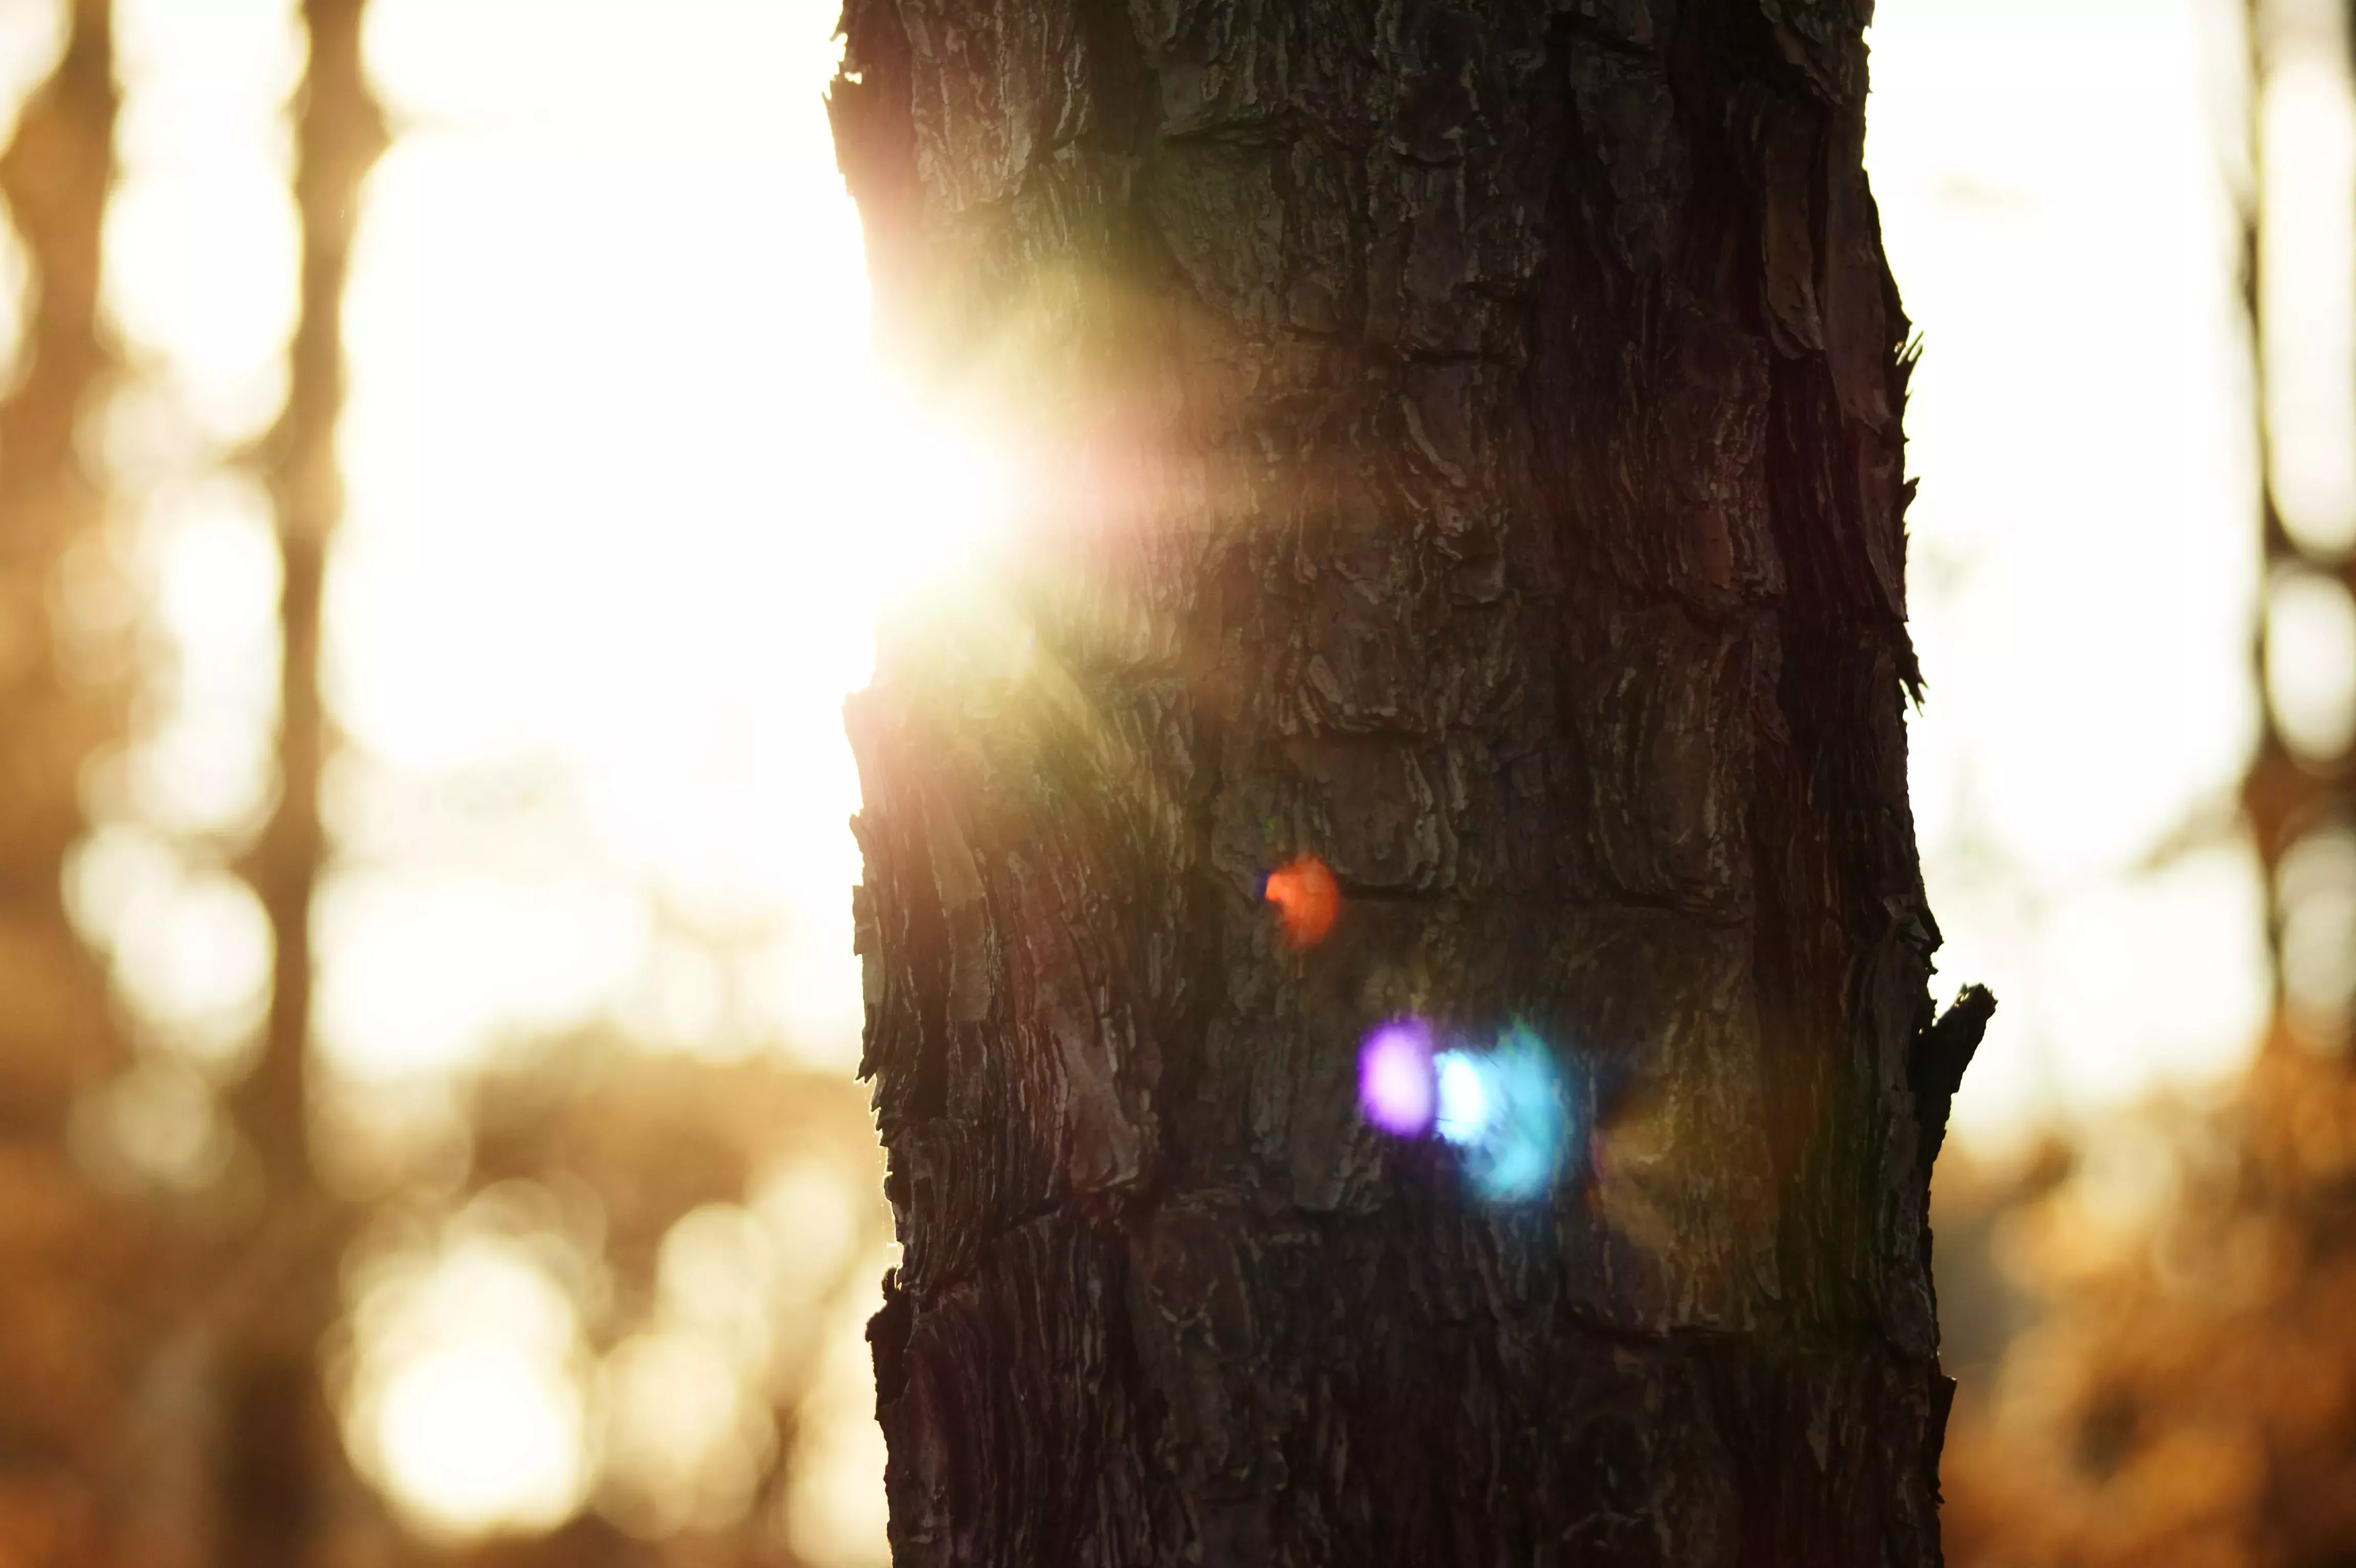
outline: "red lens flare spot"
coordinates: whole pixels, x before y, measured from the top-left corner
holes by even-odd
[[[1341,894],[1333,873],[1318,857],[1303,854],[1267,876],[1262,897],[1277,908],[1287,939],[1298,949],[1314,946],[1328,935],[1340,912]]]

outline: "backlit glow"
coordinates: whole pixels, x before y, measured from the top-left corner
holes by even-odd
[[[659,1537],[685,1527],[724,1528],[741,1516],[774,1455],[776,1434],[769,1412],[729,1348],[704,1334],[676,1328],[633,1336],[607,1356],[603,1369],[605,1508],[638,1533]]]
[[[2030,1140],[2042,1122],[2090,1125],[2107,1110],[2163,1084],[2213,1083],[2244,1062],[2265,1019],[2267,983],[2254,858],[2238,837],[2177,866],[2171,847],[2236,789],[2257,718],[2248,654],[2259,557],[2250,512],[2255,480],[2232,193],[2221,175],[2242,111],[2216,92],[2238,70],[2237,7],[2155,0],[1892,0],[1875,14],[1867,157],[1882,231],[1924,353],[1907,391],[1907,469],[1922,482],[1907,519],[1909,619],[1930,695],[1908,724],[1909,785],[1931,906],[1943,936],[1936,991],[1983,981],[2003,1000],[1953,1109],[1959,1131],[1980,1148]],[[2312,274],[2286,277],[2293,249],[2267,239],[2268,374],[2297,381],[2278,413],[2339,447],[2334,472],[2308,471],[2316,443],[2300,454],[2300,528],[2347,538],[2349,393],[2347,251],[2347,89],[2308,77],[2266,108],[2270,170],[2291,183],[2268,194],[2268,220],[2342,231]],[[2119,331],[2086,334],[2079,302],[2098,296]],[[2274,312],[2297,295],[2322,302],[2336,320]],[[1999,81],[2006,112],[1978,112]],[[2274,164],[2286,139],[2297,166]]]
[[[832,165],[820,100],[832,12],[701,3],[647,12],[384,0],[370,11],[371,54],[391,102],[419,118],[370,177],[347,310],[353,381],[343,441],[350,502],[327,592],[328,691],[348,750],[337,828],[408,886],[353,882],[351,937],[323,948],[324,992],[354,1000],[322,1022],[324,1050],[340,1068],[375,1078],[465,1066],[519,1021],[618,1016],[662,1045],[717,1057],[774,1047],[832,1067],[854,1061],[862,1011],[843,888],[859,879],[858,850],[842,824],[860,804],[840,705],[870,677],[878,610],[933,590],[963,592],[1014,509],[1015,478],[971,411],[912,396],[868,355],[859,231]],[[433,929],[498,919],[539,976],[529,1002],[501,993],[498,963],[466,962]],[[517,803],[484,847],[453,842],[466,800]],[[649,113],[615,124],[616,81]],[[549,68],[547,29],[562,26],[565,70]]]
[[[2293,539],[2323,553],[2337,553],[2356,541],[2356,388],[2350,367],[2356,360],[2356,299],[2347,282],[2356,266],[2356,240],[2347,192],[2356,185],[2356,112],[2346,60],[2336,48],[2286,49],[2268,76],[2261,105],[2266,239],[2260,254],[2267,392],[2268,454],[2279,514]]]
[[[577,1314],[571,1298],[530,1251],[509,1240],[479,1237],[458,1242],[437,1257],[403,1259],[381,1267],[356,1320],[359,1354],[346,1433],[355,1456],[420,1527],[439,1534],[471,1534],[496,1528],[543,1529],[571,1515],[583,1502],[589,1482]]]
[[[2356,735],[2356,603],[2342,582],[2319,570],[2282,569],[2269,582],[2267,598],[2265,682],[2271,705],[2286,742],[2300,756],[2323,760],[2336,757]]]
[[[532,1356],[514,1347],[477,1340],[433,1349],[417,1358],[385,1391],[374,1434],[398,1496],[422,1505],[432,1523],[468,1532],[497,1525],[545,1526],[566,1517],[577,1499],[582,1466],[577,1439],[581,1412],[577,1394]]]
[[[351,507],[330,574],[328,688],[341,752],[327,790],[337,865],[318,913],[323,1091],[374,1112],[458,1080],[507,1041],[617,1020],[642,1044],[721,1057],[774,1048],[841,1068],[855,1057],[861,1004],[844,888],[859,875],[840,701],[867,679],[877,606],[917,592],[956,591],[1021,508],[1022,484],[964,414],[925,411],[871,364],[857,224],[834,168],[821,104],[833,0],[572,5],[561,0],[372,0],[368,65],[402,134],[368,188],[345,326],[353,392],[340,438]],[[1912,730],[1915,793],[1948,980],[1991,980],[2006,1004],[1956,1112],[1977,1133],[2230,1068],[2265,1004],[2261,893],[2238,840],[2157,874],[2138,868],[2197,801],[2230,789],[2248,732],[2246,493],[2233,390],[2243,360],[2182,5],[2125,5],[2132,25],[2084,27],[2085,0],[1886,4],[1875,29],[1874,183],[1908,302],[1930,342],[1912,404],[1915,630],[1936,695]],[[119,772],[123,810],[74,862],[75,918],[112,953],[130,1014],[177,1054],[129,1075],[83,1122],[157,1181],[210,1180],[228,1149],[205,1080],[244,1058],[271,961],[249,903],[155,833],[236,838],[268,802],[274,586],[258,495],[200,472],[275,413],[296,275],[282,103],[302,61],[289,0],[124,0],[121,199],[108,217],[107,315],[123,348],[161,387],[116,393],[91,421],[151,554],[180,678]],[[513,1249],[434,1273],[464,1310],[363,1315],[348,1433],[366,1470],[409,1513],[456,1531],[561,1518],[586,1490],[596,1434],[628,1415],[584,1407],[577,1326],[556,1284]],[[2275,171],[2323,204],[2274,193],[2277,219],[2335,225],[2329,250],[2269,243],[2268,300],[2308,294],[2336,314],[2320,326],[2274,311],[2279,482],[2293,532],[2322,542],[2356,535],[2356,467],[2347,460],[2349,94],[2288,75],[2266,113]],[[1508,1041],[1385,1069],[1400,1136],[1439,1135],[1484,1197],[1545,1192],[1577,1144],[1551,1055]],[[789,1479],[793,1548],[812,1563],[880,1553],[883,1460],[862,1323],[872,1301],[837,1324]],[[611,1385],[661,1406],[662,1463],[757,1441],[706,1373],[747,1351],[752,1317],[700,1305],[613,1366]],[[2344,605],[2278,626],[2276,682],[2304,735],[2349,725]],[[2345,881],[2291,902],[2284,940],[2293,1004],[2340,1006],[2353,989]],[[1297,947],[1324,940],[1342,908],[1331,871],[1311,857],[1269,875],[1271,914]],[[0,7],[0,38],[38,28],[48,43],[0,56],[0,115],[48,66],[59,7]],[[733,1232],[707,1217],[681,1232],[674,1277],[701,1277]],[[0,231],[0,365],[12,355],[22,256]],[[776,1257],[780,1288],[822,1294],[809,1247]],[[759,1207],[825,1210],[815,1187]],[[2122,330],[2080,330],[2096,295]]]

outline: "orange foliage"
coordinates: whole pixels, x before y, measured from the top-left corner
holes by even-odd
[[[2356,1561],[2356,1074],[2278,1039],[2229,1108],[2184,1119],[2168,1135],[2180,1192],[2146,1229],[2120,1240],[2073,1219],[2068,1188],[2022,1205],[2009,1218],[2016,1271],[2048,1301],[2045,1317],[2011,1348],[1992,1389],[1958,1405],[1943,1472],[1947,1560],[1960,1568],[2306,1568]]]

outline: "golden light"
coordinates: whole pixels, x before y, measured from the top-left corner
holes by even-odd
[[[114,33],[123,98],[116,136],[122,175],[104,218],[103,313],[193,439],[232,442],[258,435],[282,403],[288,381],[284,351],[295,320],[298,239],[280,109],[302,71],[302,43],[286,0],[123,0],[115,12]]]
[[[324,801],[336,859],[316,909],[321,1100],[356,1127],[335,1148],[371,1148],[366,1117],[439,1105],[507,1044],[607,1024],[650,1048],[851,1068],[862,1014],[848,913],[858,791],[840,706],[870,675],[878,611],[965,598],[1032,499],[980,412],[913,396],[869,354],[862,251],[821,109],[836,0],[372,0],[367,56],[400,134],[368,187],[344,326],[351,379],[341,446],[349,501],[328,585],[327,692],[340,745]],[[2142,859],[2196,803],[2232,787],[2253,711],[2241,672],[2254,575],[2243,543],[2229,281],[2181,6],[2151,6],[2101,45],[1984,0],[1890,0],[1875,31],[1874,175],[1898,274],[1930,343],[1913,402],[1917,632],[1935,698],[1912,732],[1916,801],[1951,973],[1992,981],[2006,1004],[1957,1114],[1978,1133],[2233,1064],[2265,999],[2256,885],[2246,851],[2228,843],[2153,874]],[[164,1183],[199,1183],[229,1158],[209,1090],[251,1044],[271,959],[252,898],[206,858],[266,803],[275,714],[274,573],[263,497],[220,462],[274,413],[295,301],[284,102],[302,59],[289,0],[123,0],[123,182],[107,227],[108,319],[144,378],[91,421],[122,496],[121,554],[156,613],[152,700],[127,754],[92,775],[102,821],[70,872],[76,922],[112,956],[130,1015],[169,1048],[96,1100],[82,1130]],[[789,1169],[734,1208],[696,1211],[665,1244],[660,1316],[592,1369],[577,1305],[526,1247],[480,1237],[379,1274],[359,1302],[347,1438],[364,1469],[412,1517],[446,1534],[551,1522],[618,1480],[685,1500],[637,1520],[657,1530],[738,1507],[795,1309],[813,1389],[787,1480],[787,1530],[807,1562],[872,1561],[882,1550],[882,1455],[857,1300],[819,1284],[858,1244],[832,1176]],[[2283,682],[2320,735],[2351,724],[2349,607],[2312,595],[2285,617]],[[2343,191],[2356,118],[2341,77],[2283,80],[2268,134],[2315,149],[2281,177]],[[2285,435],[2294,526],[2333,539],[2356,529],[2356,468]],[[2308,431],[2347,424],[2347,320],[2308,345],[2269,345],[2305,388],[2281,405]],[[2348,900],[2319,897],[2287,936],[2296,993],[2344,996]],[[0,102],[47,70],[54,8],[0,8]],[[2344,290],[2351,239],[2338,232],[2281,252],[2327,260],[2270,288]],[[0,231],[0,336],[14,353],[21,261]],[[2001,76],[2031,90],[1990,117],[1984,84]],[[2083,301],[2096,296],[2124,329],[2088,335]],[[2186,977],[2157,1001],[2135,964]],[[2054,669],[2102,671],[2099,694]]]
[[[2303,1043],[2322,1052],[2344,1048],[2349,1005],[2356,999],[2356,833],[2340,827],[2313,831],[2291,848],[2279,865],[2280,897],[2285,912],[2281,935],[2283,981],[2290,1021]]]
[[[956,578],[1009,512],[1008,482],[981,441],[921,412],[868,357],[858,226],[833,168],[819,93],[832,61],[830,7],[728,5],[568,13],[552,57],[541,11],[388,0],[371,10],[370,52],[388,101],[418,121],[372,176],[348,299],[351,395],[344,444],[351,499],[328,589],[329,697],[350,747],[331,801],[346,868],[327,903],[322,1044],[346,1069],[380,1076],[463,1066],[504,1036],[605,1015],[703,1055],[776,1047],[841,1067],[854,1059],[860,1011],[845,892],[858,867],[845,822],[858,803],[839,706],[869,676],[875,611],[884,598]],[[435,800],[491,778],[530,781],[495,843],[457,843]]]
[[[725,1057],[766,1048],[845,1069],[855,1058],[861,1006],[846,895],[858,862],[845,822],[859,802],[839,707],[870,675],[875,614],[887,599],[958,584],[1012,512],[1012,482],[983,442],[893,386],[867,356],[859,232],[832,166],[819,93],[832,63],[830,5],[694,4],[648,11],[378,0],[368,39],[380,92],[411,126],[371,177],[347,308],[352,384],[343,444],[350,504],[328,585],[328,695],[348,747],[329,780],[339,867],[321,903],[320,1045],[343,1074],[380,1081],[469,1070],[503,1042],[611,1018],[648,1046]],[[665,1243],[658,1316],[610,1352],[584,1406],[547,1362],[477,1343],[413,1360],[372,1406],[383,1481],[412,1511],[455,1529],[546,1516],[595,1446],[599,1505],[646,1534],[719,1522],[741,1509],[774,1441],[767,1404],[781,1333],[780,1301],[807,1315],[799,1249],[741,1209],[691,1214]],[[872,1400],[842,1395],[807,1415],[795,1459],[795,1533],[809,1561],[870,1562],[881,1552],[881,1455],[833,1423],[873,1434]],[[543,1457],[519,1469],[429,1460],[432,1434],[461,1420],[459,1368],[523,1412],[503,1444]],[[766,1187],[755,1208],[839,1230],[844,1200],[803,1175]],[[857,1322],[823,1327],[863,1364]]]
[[[602,1371],[605,1493],[601,1505],[635,1533],[656,1538],[683,1528],[721,1528],[742,1516],[776,1445],[770,1412],[727,1348],[707,1336],[682,1328],[634,1335],[608,1355]]]
[[[2322,572],[2286,568],[2278,570],[2267,585],[2265,684],[2276,721],[2292,750],[2302,756],[2325,760],[2338,756],[2356,733],[2356,605],[2343,583]]]
[[[553,1525],[577,1509],[587,1492],[593,1456],[587,1450],[577,1312],[569,1295],[526,1248],[510,1240],[476,1236],[434,1258],[403,1260],[380,1273],[356,1318],[358,1354],[345,1420],[348,1444],[364,1469],[430,1534],[464,1536],[498,1528],[527,1530]]]
[[[2346,282],[2356,270],[2356,220],[2345,194],[2356,182],[2356,105],[2347,66],[2325,39],[2322,47],[2290,50],[2269,74],[2260,109],[2268,235],[2261,257],[2266,340],[2268,453],[2280,518],[2295,541],[2327,555],[2356,545],[2356,448],[2346,434],[2356,425],[2356,305]]]
[[[137,580],[150,607],[149,633],[171,675],[127,758],[126,789],[145,821],[174,834],[233,838],[258,828],[274,796],[273,741],[280,676],[276,618],[281,571],[268,499],[250,478],[215,475],[160,487],[140,516],[134,552]]]
[[[1907,404],[1908,466],[1922,486],[1909,514],[1909,615],[1930,698],[1908,724],[1910,787],[1930,903],[1944,934],[1939,986],[1984,981],[2003,1001],[1954,1104],[1956,1126],[1983,1148],[2035,1136],[2046,1122],[2083,1125],[2156,1087],[2216,1084],[2246,1060],[2266,1015],[2267,983],[2257,862],[2246,843],[2227,835],[2166,866],[2166,845],[2195,822],[2226,816],[2257,722],[2248,662],[2258,557],[2248,520],[2254,481],[2230,194],[2219,170],[2220,79],[2233,69],[2188,0],[1893,0],[1874,18],[1868,161],[1892,267],[1923,347]],[[2098,297],[2105,329],[2089,332],[2083,302]],[[2001,81],[2004,113],[1986,114],[1987,83]]]
[[[797,1445],[796,1463],[784,1503],[788,1541],[800,1561],[815,1565],[848,1565],[871,1561],[884,1541],[884,1441],[873,1416],[876,1388],[863,1325],[882,1303],[874,1283],[890,1259],[880,1255],[862,1261],[856,1273],[865,1287],[841,1306],[825,1334],[823,1357],[804,1407],[807,1423]]]
[[[581,1487],[580,1402],[574,1391],[522,1346],[478,1341],[452,1345],[420,1355],[384,1391],[374,1434],[389,1485],[433,1526],[467,1533],[502,1525],[526,1529],[557,1523],[573,1510]]]

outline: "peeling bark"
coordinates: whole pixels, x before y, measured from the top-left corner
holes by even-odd
[[[1903,695],[1920,682],[1903,620],[1905,332],[1862,168],[1865,5],[1840,0],[1614,0],[1362,6],[1324,0],[851,0],[832,108],[842,166],[863,211],[882,338],[926,375],[1000,411],[1044,477],[1013,556],[955,611],[886,628],[874,684],[846,710],[864,785],[866,1056],[905,1255],[873,1326],[895,1554],[902,1563],[1935,1563],[1936,1462],[1949,1387],[1938,1369],[1923,1199],[1968,1018],[1920,1064],[1936,929],[1924,905],[1905,789]],[[1353,1101],[1360,1034],[1407,1011],[1475,1038],[1520,1020],[1552,1045],[1583,1139],[1545,1201],[1484,1206],[1435,1144],[1375,1134]],[[1294,951],[1255,895],[1259,875],[1304,851],[1333,867],[1346,902],[1330,940]]]

